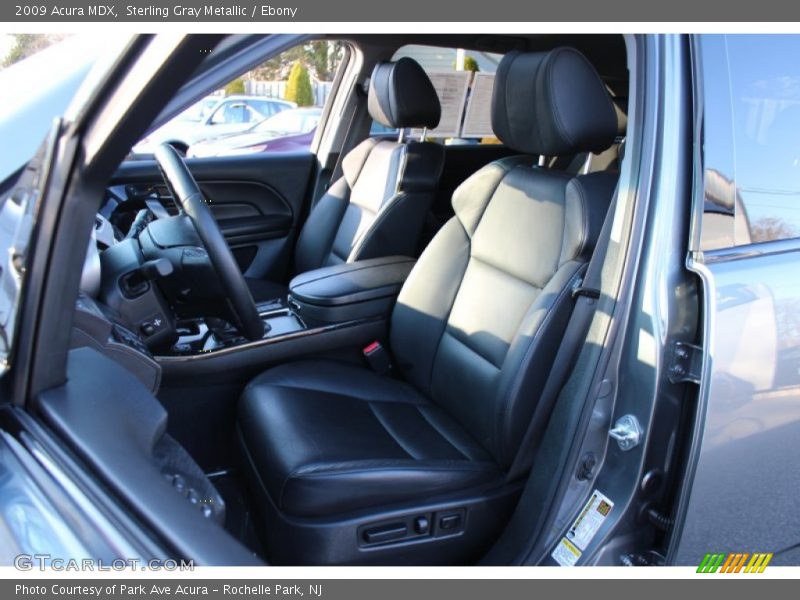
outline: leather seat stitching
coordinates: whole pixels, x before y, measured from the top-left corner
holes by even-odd
[[[389,425],[387,421],[375,408],[372,402],[366,402],[367,406],[374,417],[396,444],[414,460],[423,460],[420,456],[415,455],[415,453],[401,441],[400,436],[396,434],[394,428]]]
[[[454,442],[449,435],[436,426],[436,424],[430,419],[421,406],[416,406],[417,410],[424,420],[448,443],[468,460],[474,460],[463,451],[459,445]]]

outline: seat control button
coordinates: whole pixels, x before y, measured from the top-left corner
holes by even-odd
[[[439,528],[442,530],[449,530],[447,531],[458,529],[461,525],[462,519],[461,514],[456,513],[450,514],[442,515],[439,520]]]
[[[414,521],[414,529],[417,534],[422,535],[429,533],[430,529],[430,523],[428,518],[424,516],[419,516]]]
[[[364,541],[370,544],[387,542],[404,538],[408,534],[408,529],[406,525],[401,523],[396,523],[377,527],[366,530],[363,533]]]

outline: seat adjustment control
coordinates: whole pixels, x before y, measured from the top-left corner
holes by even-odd
[[[407,526],[401,522],[394,524],[390,524],[368,529],[363,532],[364,541],[370,544],[383,543],[400,539],[406,537],[408,530]]]
[[[430,522],[428,518],[424,516],[419,516],[414,521],[414,530],[416,534],[423,535],[429,533],[430,529]]]
[[[450,513],[439,516],[439,528],[442,530],[450,531],[459,529],[461,525],[462,521],[462,515],[459,513]]]

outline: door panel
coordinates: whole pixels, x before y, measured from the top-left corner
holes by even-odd
[[[294,242],[300,227],[309,183],[316,163],[315,156],[308,152],[288,153],[194,159],[187,160],[187,164],[209,202],[211,208],[243,271],[249,276],[283,280],[287,276],[292,259]],[[142,201],[148,194],[157,193],[162,203],[171,214],[177,212],[154,160],[124,162],[119,168],[111,182],[115,195],[124,201]]]

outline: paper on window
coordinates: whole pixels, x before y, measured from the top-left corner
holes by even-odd
[[[429,135],[433,137],[459,137],[461,126],[461,120],[467,96],[468,89],[472,74],[470,71],[437,71],[427,73],[439,97],[441,105],[441,119],[437,128],[429,131]],[[412,135],[417,136],[421,135],[421,129],[413,129]]]
[[[465,115],[461,136],[465,138],[474,138],[493,137],[494,133],[491,124],[491,102],[495,76],[494,73],[479,73],[475,73]]]

